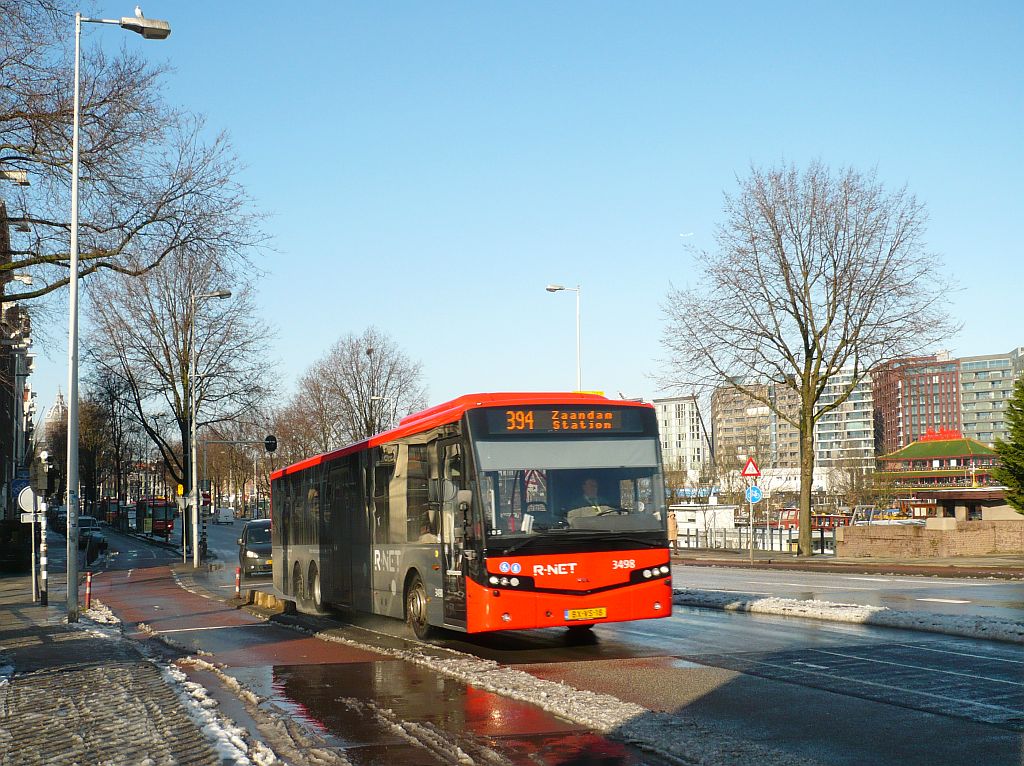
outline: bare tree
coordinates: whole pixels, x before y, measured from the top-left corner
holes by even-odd
[[[360,334],[350,334],[337,341],[324,358],[313,364],[300,380],[295,399],[286,412],[291,414],[290,427],[303,434],[303,440],[318,452],[327,451],[365,438],[396,425],[401,416],[426,407],[425,390],[421,382],[421,363],[410,360],[386,334],[371,326]]]
[[[102,271],[137,275],[151,268],[175,249],[240,251],[261,240],[246,194],[234,179],[239,166],[225,135],[205,144],[201,119],[173,110],[162,100],[160,89],[165,67],[151,64],[151,52],[130,53],[128,42],[118,55],[110,57],[98,46],[83,45],[81,72],[79,226],[80,277]],[[0,263],[0,274],[16,271],[32,275],[34,285],[3,300],[28,300],[47,294],[69,283],[69,237],[73,73],[72,50],[74,7],[65,0],[0,0],[0,170],[26,172],[30,183],[8,200],[13,239],[10,262]]]
[[[120,275],[93,291],[91,316],[95,328],[88,337],[88,360],[103,374],[122,381],[130,395],[133,417],[160,451],[174,481],[187,485],[190,405],[189,396],[194,385],[199,427],[237,420],[261,406],[270,385],[265,347],[272,333],[258,320],[245,275],[251,271],[218,259],[212,254],[177,250],[151,271],[137,278]],[[233,294],[229,300],[192,301],[191,296],[230,286]],[[177,428],[169,429],[154,419],[153,414],[167,414]],[[189,377],[194,333],[196,379]]]
[[[668,353],[668,372],[661,382],[667,389],[691,391],[694,385],[709,387],[726,384],[774,410],[797,429],[800,436],[800,554],[811,555],[810,515],[814,454],[814,425],[819,418],[842,404],[860,381],[880,363],[901,356],[915,354],[950,336],[955,328],[944,311],[948,289],[940,261],[924,247],[925,209],[904,189],[888,193],[874,175],[847,169],[834,173],[817,161],[801,172],[792,166],[765,170],[753,168],[735,196],[725,196],[725,222],[717,229],[717,251],[697,253],[701,283],[688,289],[671,288],[662,309],[666,320],[662,345]],[[765,382],[789,388],[800,398],[796,414],[777,407],[756,385]],[[850,385],[827,406],[818,404],[829,378],[844,370],[853,370]]]

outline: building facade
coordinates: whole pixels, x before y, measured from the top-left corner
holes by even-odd
[[[870,377],[865,377],[860,380],[846,399],[833,410],[822,415],[815,426],[815,444],[816,466],[824,468],[856,468],[862,470],[870,469],[874,463],[875,448],[873,391]],[[854,383],[853,371],[843,371],[829,379],[819,401],[819,409],[829,406],[843,396]]]
[[[1007,404],[1012,395],[1015,382],[1024,372],[1024,346],[1005,354],[964,357],[960,358],[960,394],[962,405],[963,435],[994,448],[996,440],[1006,440],[1009,435],[1005,417]]]
[[[698,474],[711,459],[711,445],[699,406],[695,396],[678,397],[657,399],[653,401],[658,420],[664,466],[667,471],[694,472]]]
[[[730,386],[722,386],[712,394],[712,428],[715,457],[722,467],[736,465],[739,471],[748,457],[754,457],[761,468],[799,468],[800,451],[798,430],[769,406],[738,391]],[[773,384],[753,384],[746,387],[773,404],[777,409],[790,414],[795,420],[799,407],[799,395],[788,386]]]
[[[893,453],[919,439],[929,431],[962,431],[960,372],[960,360],[950,358],[949,353],[928,356],[903,358],[886,363],[872,373],[872,379],[876,450],[883,454]]]

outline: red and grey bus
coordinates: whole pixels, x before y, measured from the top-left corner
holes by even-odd
[[[595,394],[545,393],[492,393],[467,395],[404,418],[395,429],[333,452],[313,457],[271,474],[273,583],[277,591],[305,612],[337,606],[405,619],[420,638],[437,626],[466,632],[561,627],[586,630],[595,624],[670,616],[672,595],[665,500],[656,413],[650,404],[611,400]],[[599,497],[581,499],[585,481]]]
[[[136,529],[140,531],[147,531],[153,535],[168,538],[173,530],[175,517],[177,510],[175,504],[163,497],[146,497],[137,501],[136,508]]]

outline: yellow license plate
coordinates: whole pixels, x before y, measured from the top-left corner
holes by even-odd
[[[272,560],[273,559],[269,558],[267,560],[267,565],[272,565]]]
[[[573,620],[591,620],[603,618],[607,617],[607,609],[603,607],[598,608],[576,609],[565,610],[564,615],[564,619],[568,621]]]

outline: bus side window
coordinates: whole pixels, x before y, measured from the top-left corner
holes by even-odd
[[[429,468],[426,444],[409,444],[408,449],[408,456],[406,474],[406,484],[407,542],[437,542],[437,521],[433,517],[437,514],[431,512],[428,500],[428,486]]]
[[[390,526],[389,505],[390,484],[395,468],[393,460],[388,460],[380,450],[377,454],[378,461],[374,467],[373,478],[373,499],[374,517],[373,542],[379,544],[386,544],[390,542],[389,533]]]

